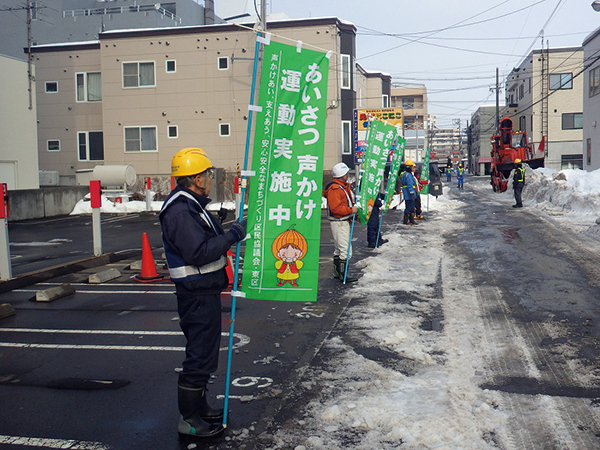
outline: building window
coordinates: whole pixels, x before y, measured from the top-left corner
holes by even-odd
[[[175,125],[171,126],[168,126],[168,138],[177,138],[178,136],[178,127]]]
[[[229,68],[229,58],[227,57],[219,57],[218,60],[218,69],[221,70],[228,70]]]
[[[562,115],[562,130],[583,129],[583,113],[566,113]]]
[[[388,108],[389,106],[389,95],[385,94],[383,95],[382,96],[382,108]]]
[[[341,89],[351,89],[351,59],[350,55],[342,54],[341,57]]]
[[[526,131],[526,116],[520,116],[519,119],[519,130],[522,131]]]
[[[58,91],[58,83],[54,81],[50,81],[52,82],[46,82],[45,85],[45,92],[48,93],[57,93]]]
[[[37,2],[33,1],[31,1],[29,7],[30,7],[31,15],[31,20],[36,20],[39,18],[37,17],[38,9]]]
[[[562,74],[550,74],[549,82],[551,90],[568,89],[572,89],[572,73],[564,73]]]
[[[226,137],[230,136],[230,124],[226,123],[221,123],[223,124],[219,124],[219,135],[222,137]]]
[[[99,131],[92,131],[88,132],[78,132],[78,155],[80,161],[100,161],[104,159],[103,152],[103,132]]]
[[[348,155],[352,154],[352,144],[351,139],[352,135],[351,128],[351,121],[342,121],[342,155]]]
[[[561,155],[561,170],[568,169],[583,169],[583,154],[572,154],[570,155]]]
[[[519,100],[522,99],[523,99],[524,95],[524,84],[521,84],[519,87]]]
[[[166,72],[168,73],[172,73],[176,72],[176,61],[174,60],[170,60],[166,61]]]
[[[126,88],[149,87],[155,86],[155,81],[154,62],[128,62],[123,64],[123,87]]]
[[[402,98],[402,108],[407,110],[411,110],[414,109],[414,98]]]
[[[47,151],[51,152],[60,151],[60,141],[58,140],[48,140],[47,143]]]
[[[587,165],[591,165],[591,151],[592,149],[591,138],[587,138],[586,147],[587,156],[586,160]]]
[[[153,152],[157,151],[156,127],[124,127],[125,145],[125,152]]]
[[[100,72],[92,72],[88,73],[76,73],[76,102],[94,102],[102,100],[101,85],[101,76]]]
[[[600,66],[590,70],[589,75],[589,97],[592,97],[600,93]]]

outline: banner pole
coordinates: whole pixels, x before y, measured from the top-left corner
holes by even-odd
[[[352,239],[356,216],[357,213],[353,213],[351,228],[350,233],[349,240],[348,244],[347,257],[344,274],[343,284],[346,284],[347,275],[349,263],[350,256],[350,252]],[[357,203],[358,199],[361,177],[361,172],[362,174],[367,149],[365,149],[358,173],[356,175],[356,187],[355,200]],[[367,123],[367,130],[365,140],[365,142],[368,142],[368,139],[371,128],[371,122],[370,117]]]
[[[232,301],[231,308],[227,361],[224,401],[223,428],[227,427],[229,395],[231,380],[231,372],[233,348],[233,341],[236,307],[236,301],[238,292],[239,264],[241,245],[241,240],[236,243],[236,254],[233,275]],[[250,105],[254,107],[254,100],[260,47],[260,43],[258,39],[261,33],[257,33],[257,37],[255,49],[255,56],[253,64],[253,72],[251,86]],[[250,107],[248,116],[247,137],[246,136],[244,163],[243,169],[245,174],[247,170],[249,155],[250,138],[252,129],[253,110]],[[240,193],[241,199],[237,218],[240,223],[243,219],[244,201],[247,182],[247,175],[243,174],[242,184],[242,188]]]

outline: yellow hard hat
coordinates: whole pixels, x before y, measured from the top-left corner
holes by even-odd
[[[203,172],[212,167],[212,163],[206,154],[201,148],[186,148],[176,153],[172,160],[171,167],[171,176],[179,177],[195,175]]]
[[[405,161],[405,165],[408,166],[416,166],[416,165],[412,160],[408,159]]]
[[[515,162],[513,163],[518,164],[522,162],[522,160],[518,158],[513,161]]]

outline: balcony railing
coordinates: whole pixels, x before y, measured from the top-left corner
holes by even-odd
[[[158,3],[156,4],[121,6],[117,6],[91,9],[63,10],[63,17],[91,16],[94,15],[110,15],[114,14],[148,12],[155,11],[160,14],[171,19],[179,24],[182,24],[182,19],[176,15],[162,7]]]

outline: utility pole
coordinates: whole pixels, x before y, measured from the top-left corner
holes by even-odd
[[[261,3],[261,20],[262,30],[264,33],[267,29],[266,4],[267,0],[262,0]]]
[[[495,88],[496,94],[496,134],[499,134],[500,127],[499,126],[499,118],[500,120],[499,113],[499,94],[500,90],[499,81],[499,70],[500,69],[496,68],[496,84]]]
[[[46,6],[37,6],[36,2],[28,0],[26,6],[0,8],[0,12],[6,12],[22,10],[26,10],[27,41],[28,57],[27,56],[28,67],[27,71],[28,75],[29,107],[30,111],[33,107],[33,83],[35,79],[32,72],[33,62],[33,57],[31,53],[32,41],[32,29],[31,31],[33,17],[33,13],[37,14],[37,11]]]

